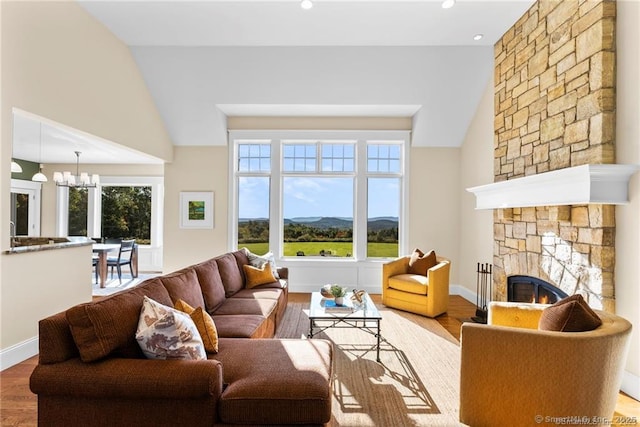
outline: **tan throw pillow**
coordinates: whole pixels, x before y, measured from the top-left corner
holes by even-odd
[[[206,354],[202,340],[196,326],[189,316],[180,311],[161,304],[145,296],[140,314],[138,326],[135,337],[140,347],[147,358],[156,359],[206,360]]]
[[[563,299],[544,309],[540,319],[538,329],[549,331],[578,332],[589,331],[595,329],[601,325],[602,321],[599,317],[588,305],[580,294],[576,294]]]
[[[272,283],[276,280],[274,277],[269,263],[265,263],[262,269],[254,267],[250,265],[243,265],[244,272],[246,277],[246,287],[250,289],[263,284]]]
[[[437,260],[435,252],[432,250],[425,254],[417,247],[412,254],[409,262],[409,266],[408,273],[412,274],[416,274],[426,276],[429,269],[437,265]]]
[[[174,308],[189,315],[195,324],[202,339],[206,351],[212,353],[217,353],[219,344],[217,328],[212,318],[202,307],[194,308],[184,301],[179,299],[175,304]]]

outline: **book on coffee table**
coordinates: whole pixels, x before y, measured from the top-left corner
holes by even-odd
[[[349,313],[355,311],[351,303],[345,300],[344,305],[337,305],[334,300],[324,300],[323,303],[325,312],[332,312]]]

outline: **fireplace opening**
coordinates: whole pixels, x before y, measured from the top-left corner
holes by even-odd
[[[521,275],[515,275],[507,277],[507,298],[509,302],[522,302],[531,303],[552,304],[569,296],[564,291],[550,283],[536,277]]]

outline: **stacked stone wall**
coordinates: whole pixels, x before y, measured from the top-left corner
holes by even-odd
[[[538,0],[495,45],[495,100],[494,181],[501,181],[584,164],[615,163],[615,2],[599,0]],[[592,306],[613,312],[614,303],[615,225],[614,207],[605,205],[582,205],[494,210],[494,299],[506,300],[506,277],[515,274],[526,274],[542,278],[555,284],[570,294],[582,293]]]

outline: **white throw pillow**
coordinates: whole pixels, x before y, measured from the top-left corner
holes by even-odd
[[[187,314],[159,303],[145,296],[136,333],[136,340],[146,357],[152,359],[170,359],[207,360],[206,353],[202,339],[195,324]]]
[[[275,280],[280,278],[277,271],[274,254],[271,252],[267,252],[266,254],[262,255],[253,254],[248,248],[244,247],[240,250],[245,253],[251,265],[259,269],[263,269],[264,265],[269,262]]]

